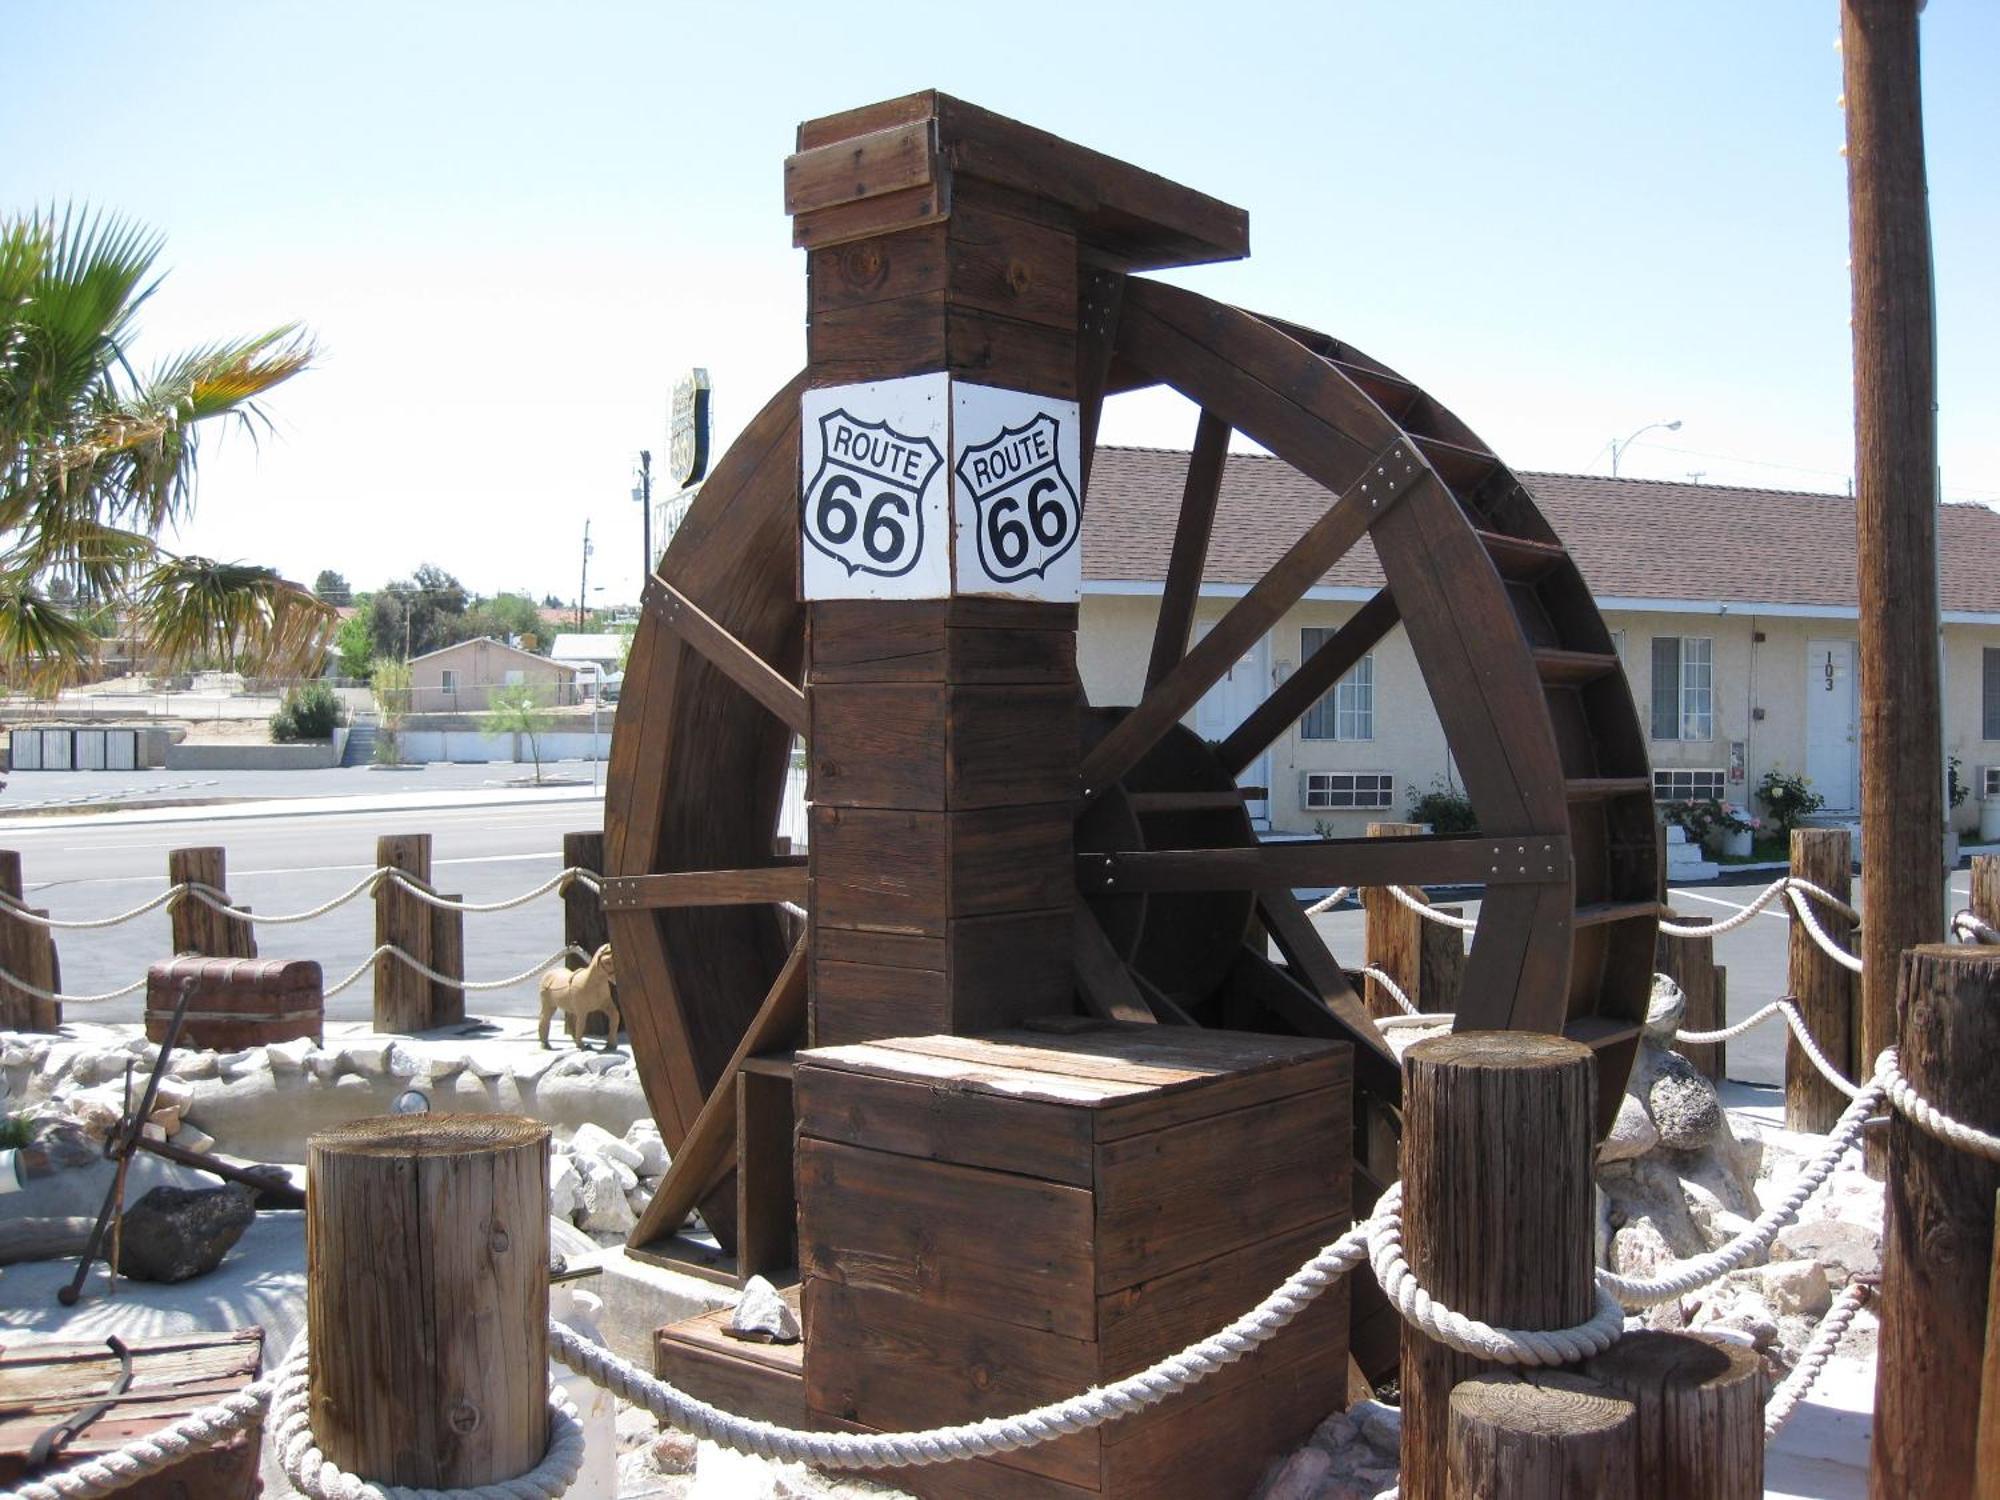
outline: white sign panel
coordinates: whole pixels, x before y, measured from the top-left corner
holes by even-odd
[[[905,599],[944,597],[951,592],[947,454],[949,449],[950,381],[945,373],[811,390],[801,397],[801,593],[805,599],[848,598]]]
[[[990,387],[957,383],[953,385],[952,480],[956,592],[1066,601],[1080,598],[1081,518],[1078,403]]]

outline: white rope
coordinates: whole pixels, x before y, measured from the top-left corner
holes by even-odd
[[[1728,917],[1707,925],[1691,925],[1660,921],[1659,930],[1664,934],[1680,937],[1712,937],[1722,935],[1744,925],[1782,895],[1803,895],[1823,904],[1850,923],[1859,923],[1859,913],[1850,904],[1815,883],[1790,875],[1774,880],[1746,905]]]
[[[1355,887],[1343,886],[1335,889],[1325,897],[1305,908],[1305,914],[1309,916],[1322,914],[1335,908],[1355,893]]]
[[[438,895],[400,870],[385,866],[381,873],[384,879],[399,886],[425,904],[441,909],[475,913],[490,913],[508,910],[524,905],[552,891],[566,891],[570,884],[583,884],[593,890],[601,889],[594,877],[580,867],[568,867],[532,889],[513,897],[485,903],[456,900]]]
[[[178,1418],[155,1431],[128,1439],[120,1448],[90,1457],[63,1469],[26,1480],[0,1492],[0,1500],[87,1500],[124,1491],[142,1477],[180,1462],[190,1454],[219,1443],[260,1421],[273,1392],[272,1381],[255,1382],[215,1403]]]
[[[1798,889],[1788,888],[1786,894],[1812,938],[1831,959],[1852,972],[1861,973],[1864,966],[1860,958],[1838,947],[1824,930]]]
[[[780,900],[777,904],[786,912],[796,918],[803,921],[808,919],[808,913],[805,908],[793,902]]]
[[[378,868],[344,891],[319,905],[299,912],[253,914],[230,903],[226,892],[201,882],[192,883],[187,889],[195,898],[212,909],[235,920],[253,925],[282,925],[313,920],[371,891],[382,878],[383,872]]]
[[[1497,1328],[1441,1306],[1420,1286],[1403,1256],[1400,1182],[1384,1191],[1374,1216],[1366,1225],[1371,1265],[1383,1291],[1401,1315],[1429,1336],[1461,1352],[1513,1366],[1568,1365],[1605,1351],[1623,1335],[1624,1311],[1604,1286],[1595,1287],[1595,1312],[1585,1323],[1566,1329],[1543,1331]]]
[[[109,928],[134,920],[173,900],[188,888],[183,884],[176,884],[142,904],[127,911],[103,918],[70,920],[37,915],[11,896],[0,893],[0,908],[9,917],[40,928],[60,930],[93,930]]]
[[[42,1000],[67,1005],[93,1005],[120,999],[143,990],[148,983],[143,977],[119,989],[99,994],[75,994],[49,991],[20,978],[4,968],[0,968],[0,982]]]
[[[1691,1045],[1706,1045],[1725,1042],[1741,1035],[1774,1016],[1781,1016],[1797,1039],[1804,1052],[1830,1084],[1851,1099],[1858,1096],[1860,1088],[1832,1065],[1818,1045],[1793,997],[1787,996],[1768,1003],[1750,1016],[1728,1027],[1711,1031],[1678,1031],[1676,1042]]]
[[[1796,1366],[1770,1394],[1765,1407],[1764,1428],[1767,1439],[1774,1437],[1794,1414],[1846,1333],[1854,1317],[1873,1293],[1869,1283],[1853,1280],[1829,1309]]]
[[[570,1488],[581,1468],[585,1450],[584,1433],[575,1409],[558,1384],[550,1382],[549,1447],[536,1467],[515,1478],[460,1488],[433,1488],[373,1483],[338,1468],[319,1449],[312,1434],[309,1403],[309,1359],[306,1335],[301,1332],[276,1378],[272,1400],[272,1442],[288,1480],[310,1500],[556,1500]]]
[[[1466,932],[1476,931],[1477,919],[1451,915],[1440,910],[1402,887],[1392,884],[1378,888],[1385,890],[1399,902],[1428,920]]]
[[[1987,923],[1969,908],[1955,914],[1952,923],[1952,934],[1964,941],[1990,945],[2000,945],[2000,930]]]
[[[1948,1144],[1990,1160],[2000,1161],[2000,1137],[1952,1119],[1919,1094],[1900,1070],[1898,1050],[1892,1046],[1881,1053],[1876,1064],[1876,1082],[1894,1108],[1919,1129]]]
[[[1370,965],[1362,967],[1361,973],[1381,986],[1406,1017],[1416,1016],[1422,1014],[1397,983],[1394,978],[1378,967]]]
[[[1751,1226],[1714,1251],[1679,1262],[1653,1277],[1627,1277],[1600,1267],[1597,1281],[1627,1308],[1644,1308],[1667,1302],[1720,1278],[1769,1248],[1779,1232],[1796,1220],[1804,1204],[1817,1192],[1855,1142],[1885,1093],[1878,1079],[1863,1088],[1835,1124],[1824,1147],[1795,1178],[1780,1201],[1757,1218]]]

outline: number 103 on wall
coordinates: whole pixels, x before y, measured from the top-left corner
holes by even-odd
[[[1075,601],[1080,591],[1082,523],[1077,402],[958,382],[941,374],[813,390],[801,397],[801,591],[803,598],[935,598],[955,593]]]

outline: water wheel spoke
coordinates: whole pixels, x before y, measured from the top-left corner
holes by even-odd
[[[1077,903],[1074,911],[1074,954],[1078,993],[1089,1013],[1105,1020],[1153,1023],[1156,1015],[1134,982],[1133,977],[1087,903]]]
[[[1570,851],[1566,834],[1494,838],[1480,835],[1452,835],[1391,839],[1333,839],[1201,848],[1090,852],[1076,855],[1078,888],[1089,896],[1149,892],[1262,890],[1341,885],[1485,884],[1489,886],[1563,884],[1569,879]]]
[[[1400,619],[1398,607],[1388,588],[1378,591],[1333,633],[1220,744],[1217,757],[1232,776],[1251,764],[1384,638]]]
[[[1206,410],[1200,416],[1187,472],[1144,688],[1149,693],[1163,681],[1186,653],[1226,462],[1230,427]]]
[[[762,904],[782,901],[803,904],[808,896],[808,873],[804,856],[794,856],[767,866],[736,869],[656,873],[646,875],[605,877],[602,898],[606,911],[616,911]]]
[[[1265,927],[1293,974],[1313,990],[1356,1042],[1356,1077],[1361,1087],[1392,1103],[1400,1096],[1400,1066],[1345,973],[1300,903],[1289,889],[1268,889],[1257,892],[1257,909]]]
[[[806,702],[802,690],[771,667],[751,649],[668,582],[656,576],[647,579],[643,606],[658,613],[661,623],[800,735],[807,732]]]
[[[673,1233],[735,1166],[738,1079],[746,1061],[755,1055],[796,1046],[805,1036],[807,989],[804,939],[793,948],[685,1137],[673,1151],[670,1164],[658,1190],[628,1237],[627,1244],[641,1248],[660,1236]]]

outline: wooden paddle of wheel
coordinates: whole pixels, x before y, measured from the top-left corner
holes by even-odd
[[[1073,786],[1073,940],[1012,955],[1023,974],[1056,970],[1084,1013],[1353,1039],[1363,1122],[1393,1128],[1399,1074],[1347,975],[1291,892],[1299,886],[1473,884],[1484,887],[1456,1025],[1561,1032],[1591,1045],[1601,1061],[1600,1122],[1614,1113],[1647,1002],[1657,919],[1657,840],[1644,738],[1611,640],[1579,572],[1516,478],[1457,418],[1410,381],[1334,338],[1133,274],[1245,253],[1248,231],[1239,210],[939,95],[924,94],[806,125],[787,175],[798,238],[813,254],[813,366],[759,412],[698,495],[649,585],[625,680],[608,775],[606,901],[632,1048],[674,1167],[631,1240],[639,1248],[673,1232],[695,1205],[726,1247],[743,1221],[742,1272],[785,1265],[789,1162],[756,1159],[750,1141],[783,1141],[784,1107],[737,1080],[778,1070],[806,1038],[810,961],[781,935],[781,902],[808,904],[807,860],[774,852],[777,820],[796,741],[811,734],[806,679],[808,610],[799,600],[801,393],[808,387],[937,369],[1011,385],[991,327],[978,365],[948,336],[929,359],[880,331],[900,315],[968,294],[979,247],[1023,302],[1047,288],[1038,251],[995,249],[991,216],[1067,237],[1071,367],[1022,378],[1022,389],[1069,388],[1081,405],[1085,475],[1104,395],[1164,383],[1201,408],[1179,509],[1145,690],[1136,706],[1083,706]],[[1478,835],[1259,844],[1235,778],[1388,632],[1405,629],[1479,821]],[[1231,432],[1242,433],[1326,488],[1327,509],[1191,649],[1190,630]],[[1222,742],[1203,743],[1182,722],[1205,692],[1342,557],[1367,540],[1388,582]],[[881,989],[884,1035],[952,1027],[897,1018],[896,922],[820,921],[813,925]],[[1029,622],[1060,641],[1074,608],[1039,604]],[[1074,684],[1073,656],[1051,647],[1046,681]],[[837,768],[813,745],[814,787],[824,790]],[[840,319],[858,307],[875,333],[860,339]]]

